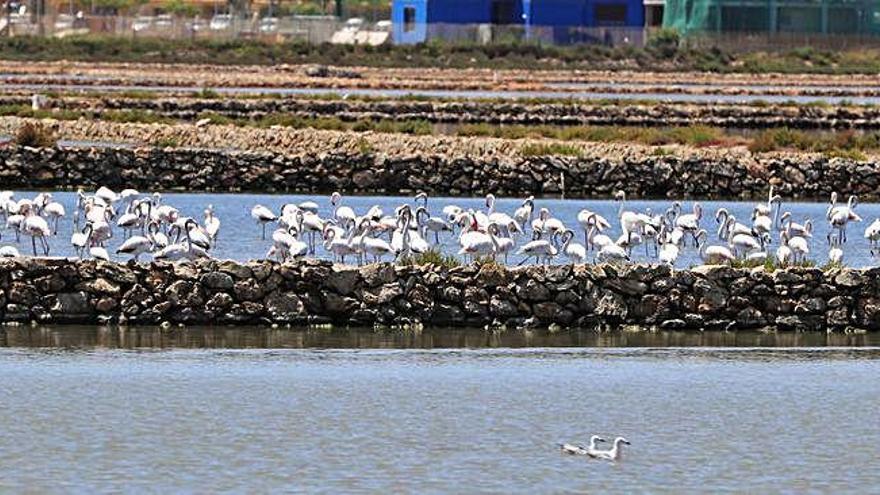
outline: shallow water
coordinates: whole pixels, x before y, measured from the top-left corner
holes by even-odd
[[[715,348],[619,349],[267,350],[90,350],[0,348],[0,423],[0,491],[49,493],[142,491],[195,492],[467,492],[518,493],[604,491],[633,492],[870,492],[880,484],[880,474],[871,463],[878,455],[880,391],[878,349],[721,349]],[[560,455],[556,442],[585,442],[592,433],[626,436],[632,443],[621,461],[612,463]]]
[[[481,90],[428,90],[406,89],[328,88],[233,87],[213,87],[209,89],[221,94],[274,95],[344,95],[379,97],[400,97],[413,96],[435,98],[476,99],[554,99],[597,100],[611,99],[628,100],[652,100],[673,102],[746,103],[757,101],[772,103],[790,102],[805,103],[826,102],[833,105],[842,102],[861,105],[880,104],[880,97],[851,95],[840,96],[788,95],[751,94],[745,95],[715,94],[694,94],[670,92],[643,92],[625,93],[609,91],[503,91]],[[44,91],[75,91],[87,93],[100,92],[142,91],[184,93],[202,91],[204,87],[186,86],[60,84],[0,83],[0,89]]]
[[[264,258],[271,245],[272,226],[267,227],[267,240],[261,240],[261,229],[250,216],[250,209],[257,204],[265,205],[277,213],[284,204],[313,200],[321,206],[320,216],[326,217],[332,214],[329,196],[307,195],[219,194],[168,193],[163,195],[163,202],[178,207],[183,215],[202,220],[204,208],[213,204],[217,216],[221,221],[221,229],[213,254],[217,258],[243,261]],[[577,200],[537,199],[535,213],[544,206],[576,233],[576,242],[584,243],[584,232],[577,222],[577,213],[584,208],[597,212],[613,222],[611,237],[615,239],[622,233],[616,221],[618,204],[607,200]],[[864,221],[849,226],[844,262],[850,267],[875,266],[868,242],[863,236],[864,229],[876,218],[880,217],[880,204],[862,203],[856,208]],[[812,259],[819,265],[826,264],[828,247],[826,240],[830,225],[824,220],[827,203],[785,203],[782,210],[792,211],[795,222],[803,223],[805,218],[814,219],[814,236],[810,246]],[[53,196],[66,207],[67,216],[59,225],[59,235],[50,240],[51,256],[74,256],[75,252],[69,242],[73,227],[72,218],[76,193],[60,192]],[[701,203],[704,209],[702,226],[710,233],[710,244],[722,244],[715,234],[714,212],[723,206],[744,223],[748,223],[754,202],[706,201]],[[353,207],[358,215],[364,214],[373,205],[380,205],[386,214],[392,214],[396,206],[413,201],[408,197],[360,196],[345,196],[342,204]],[[433,215],[441,215],[442,206],[453,204],[466,209],[486,210],[484,198],[436,198],[429,199],[429,208]],[[667,200],[627,201],[627,209],[642,211],[649,207],[655,214],[665,211],[673,203]],[[677,260],[676,267],[683,268],[701,264],[697,250],[691,246],[692,240],[688,239],[688,246]],[[32,252],[31,239],[24,237],[16,244],[13,232],[3,229],[0,244],[15,244],[23,254]],[[521,199],[502,198],[496,201],[496,210],[512,214],[521,203]],[[453,254],[460,249],[456,238],[447,233],[440,238],[442,252]],[[633,249],[633,260],[641,262],[656,262],[651,247],[646,254],[644,245]],[[115,236],[106,246],[111,253],[123,242],[122,232],[117,229]],[[514,264],[524,261],[522,257],[511,253],[507,263]],[[316,257],[330,259],[329,254],[319,244]],[[17,192],[15,198],[33,197],[35,192]],[[775,234],[770,249],[771,256],[780,242]],[[683,207],[686,212],[692,208],[692,202],[684,202]],[[127,256],[114,256],[114,260],[128,260]],[[560,256],[555,262],[569,262]],[[355,263],[356,259],[348,258],[346,262]],[[521,237],[519,245],[529,240]],[[433,243],[433,236],[429,235],[427,240]]]

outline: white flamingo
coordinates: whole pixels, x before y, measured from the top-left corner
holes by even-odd
[[[357,217],[353,209],[347,206],[342,206],[342,195],[338,192],[334,192],[331,196],[331,204],[334,208],[333,216],[341,226],[346,227],[353,224]]]
[[[126,254],[132,256],[135,262],[138,262],[140,255],[151,252],[153,248],[153,243],[145,236],[136,235],[128,238],[116,250],[116,254]]]
[[[266,237],[265,233],[267,223],[275,222],[277,218],[273,212],[266,207],[258,204],[253,207],[251,211],[251,216],[262,228],[262,238],[264,241]]]
[[[587,259],[587,254],[586,247],[583,245],[573,241],[575,234],[572,230],[568,229],[562,234],[562,244],[561,251],[566,257],[574,263],[585,263]]]
[[[708,233],[704,230],[700,230],[697,234],[697,238],[699,246],[699,254],[704,263],[709,264],[715,264],[730,263],[736,259],[734,255],[728,247],[715,245],[708,245]]]
[[[219,218],[217,218],[214,212],[213,205],[209,204],[207,208],[204,212],[204,230],[210,239],[212,243],[215,242],[219,232],[221,224]]]
[[[517,254],[525,257],[520,264],[525,263],[529,258],[534,257],[536,265],[543,259],[545,265],[549,263],[550,259],[554,257],[558,254],[558,250],[550,240],[540,238],[543,232],[539,229],[533,230],[533,240],[520,247]]]

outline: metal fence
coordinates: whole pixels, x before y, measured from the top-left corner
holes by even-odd
[[[795,32],[717,32],[701,33],[697,32],[688,34],[683,41],[688,47],[697,48],[703,48],[720,47],[740,52],[757,51],[778,51],[782,49],[791,49],[809,47],[819,50],[841,50],[865,48],[880,48],[880,35],[871,33],[833,34]]]
[[[168,15],[148,16],[97,16],[57,14],[36,18],[26,15],[16,15],[0,17],[0,34],[7,36],[40,35],[58,37],[88,34],[110,35],[130,37],[158,37],[174,39],[261,39],[269,41],[281,41],[295,39],[316,43],[332,42],[336,33],[385,31],[390,38],[390,23],[380,23],[354,22],[330,16],[297,16],[260,18],[256,17],[244,18],[221,14],[209,18],[195,17],[187,18]]]
[[[88,34],[114,35],[135,38],[157,37],[175,39],[256,39],[281,42],[291,40],[300,40],[312,43],[367,44],[377,45],[398,42],[444,41],[459,43],[486,44],[516,42],[547,45],[598,44],[610,46],[643,46],[657,28],[607,27],[578,27],[435,23],[421,26],[416,38],[402,26],[392,26],[390,21],[369,22],[360,18],[342,19],[333,16],[239,17],[221,14],[210,17],[179,17],[168,15],[146,16],[111,16],[56,13],[38,17],[25,13],[8,13],[0,19],[0,36],[40,35],[58,37]],[[831,34],[780,32],[775,33],[721,32],[697,33],[686,36],[683,43],[692,48],[720,47],[734,51],[775,51],[808,46],[814,48],[831,50],[866,47],[880,48],[880,36],[868,34]]]
[[[31,16],[12,16],[11,22],[5,23],[6,19],[0,19],[0,34],[8,36],[39,35],[58,37],[88,34],[114,35],[136,38],[158,37],[174,39],[260,39],[266,41],[302,40],[314,43],[343,43],[376,45],[404,41],[400,27],[395,28],[389,21],[369,22],[358,18],[342,19],[332,16],[249,17],[245,18],[221,14],[208,18],[185,18],[168,15],[148,16],[97,16],[57,14],[35,18]],[[596,43],[610,45],[642,45],[646,39],[646,30],[642,28],[610,27],[595,28],[477,24],[448,24],[432,23],[423,27],[423,35],[414,42],[437,41],[483,44],[510,42],[569,45],[579,43]]]

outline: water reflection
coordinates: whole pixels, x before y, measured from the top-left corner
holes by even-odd
[[[880,334],[775,333],[743,332],[625,331],[621,329],[608,331],[574,330],[551,333],[545,330],[492,332],[480,329],[432,329],[415,332],[336,328],[331,329],[247,327],[195,327],[163,329],[156,327],[125,328],[102,326],[37,326],[33,327],[5,327],[0,330],[0,347],[108,348],[113,349],[169,348],[268,349],[411,349],[476,348],[587,347],[860,347],[880,345]]]

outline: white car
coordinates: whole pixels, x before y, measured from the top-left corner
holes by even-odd
[[[172,27],[174,23],[173,17],[168,14],[164,14],[156,17],[155,24],[156,27],[162,29],[167,29]]]
[[[210,22],[209,26],[211,30],[219,31],[228,29],[231,27],[233,18],[231,14],[218,14],[213,17]]]
[[[152,26],[153,22],[153,18],[148,16],[140,16],[136,17],[132,23],[132,30],[136,32],[144,31],[148,29]]]
[[[268,34],[276,32],[278,28],[279,23],[278,18],[272,17],[263,18],[260,22],[259,29],[260,33],[264,34]]]

